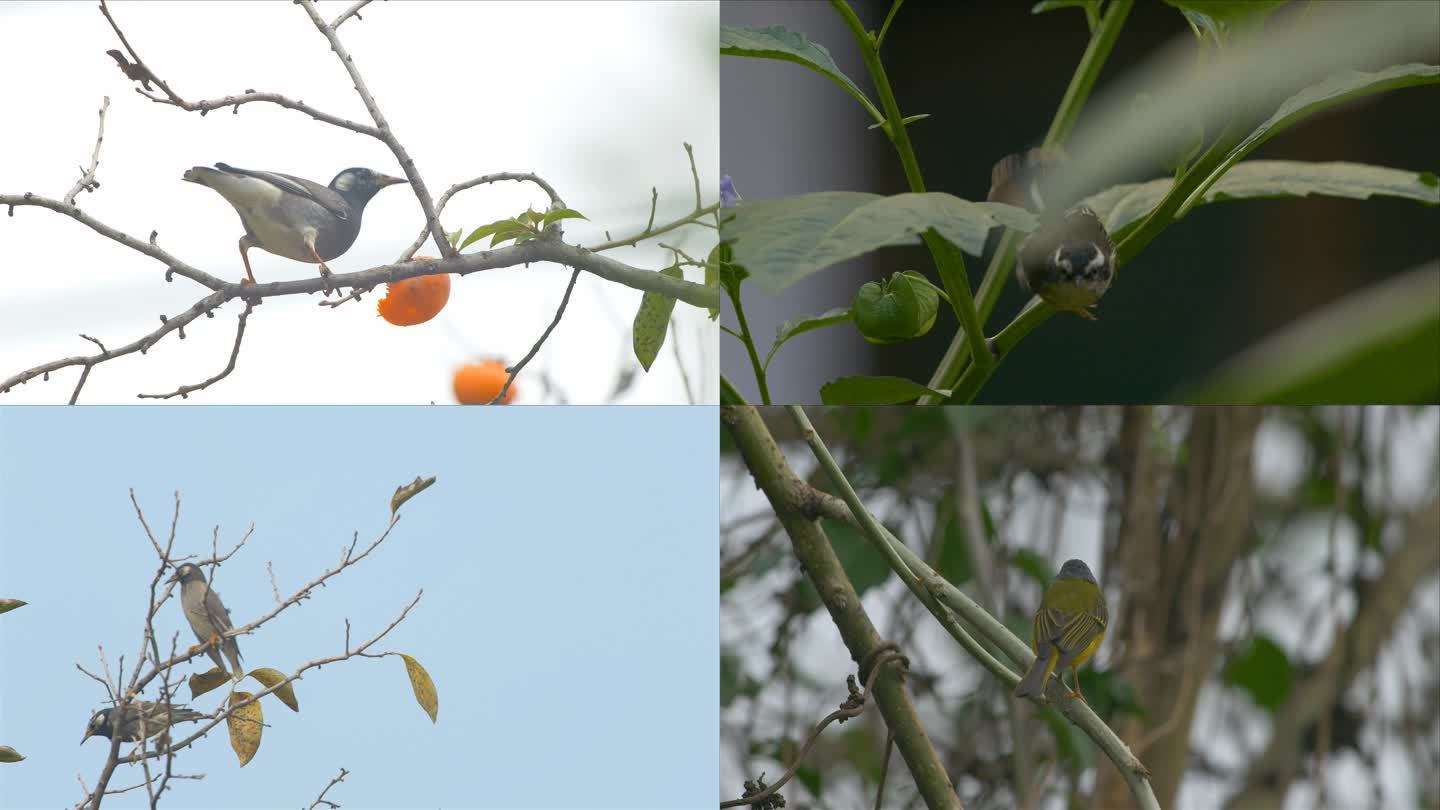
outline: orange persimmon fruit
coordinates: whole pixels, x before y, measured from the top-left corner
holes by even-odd
[[[460,404],[472,405],[479,404],[489,404],[501,390],[509,376],[504,362],[496,359],[487,359],[462,365],[455,371],[453,379],[453,388],[456,399]],[[516,386],[512,384],[499,404],[509,404],[516,396]]]
[[[417,325],[428,321],[437,315],[448,301],[451,285],[449,273],[409,278],[387,284],[387,293],[377,304],[377,310],[380,316],[390,323],[399,326]],[[417,256],[416,260],[433,260],[433,257]]]

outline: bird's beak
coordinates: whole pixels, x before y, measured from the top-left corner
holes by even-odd
[[[82,739],[81,744],[88,740],[93,734],[92,730],[87,725],[87,728],[84,736]]]
[[[404,178],[395,177],[384,175],[377,175],[377,187],[381,188],[397,184],[408,183],[409,181]]]

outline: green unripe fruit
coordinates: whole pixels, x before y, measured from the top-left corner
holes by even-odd
[[[888,280],[865,283],[858,291],[852,305],[853,320],[867,341],[879,344],[893,343],[922,336],[932,328],[937,317],[939,301],[938,292],[915,270],[894,273]]]

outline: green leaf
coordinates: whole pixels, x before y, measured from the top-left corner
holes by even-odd
[[[761,684],[756,681],[745,673],[741,659],[736,655],[730,652],[723,652],[721,656],[720,685],[720,696],[721,706],[729,706],[737,696],[752,696],[758,693]]]
[[[588,221],[588,218],[579,212],[568,208],[563,208],[550,211],[544,214],[542,221],[542,226],[547,226],[561,220],[576,218]]]
[[[703,280],[705,287],[714,288],[718,291],[720,287],[720,266],[717,262],[711,261],[707,261],[704,266],[704,276]],[[711,320],[716,320],[720,312],[718,300],[715,306],[707,308],[708,315]]]
[[[1431,402],[1440,399],[1440,290],[1440,263],[1431,263],[1351,295],[1288,326],[1245,351],[1221,367],[1214,377],[1194,392],[1183,393],[1185,402],[1318,403]]]
[[[854,405],[884,405],[910,402],[928,393],[943,398],[949,398],[950,392],[933,390],[919,383],[904,378],[889,376],[850,376],[836,379],[822,386],[820,391],[823,403],[829,405],[847,404]]]
[[[749,274],[744,268],[738,266],[733,263],[733,250],[730,245],[722,241],[713,248],[707,260],[707,265],[713,264],[719,267],[720,285],[732,296],[738,296],[741,284]]]
[[[9,746],[0,745],[0,763],[12,763],[24,760],[24,756],[19,754],[15,749]]]
[[[0,598],[0,614],[14,610],[27,604],[26,602],[20,600],[7,598]]]
[[[939,294],[923,276],[914,271],[902,271],[881,282],[868,282],[858,290],[851,308],[856,326],[868,342],[880,344],[892,343],[923,336],[932,328],[938,314]]]
[[[286,676],[278,670],[271,668],[259,668],[248,673],[249,677],[253,677],[268,688],[283,684],[271,694],[295,712],[299,711],[298,702],[293,689],[293,682],[286,683]]]
[[[975,203],[942,193],[907,193],[887,197],[863,192],[822,192],[769,201],[751,201],[735,209],[735,216],[721,225],[721,238],[733,246],[735,263],[741,265],[771,293],[777,293],[805,277],[838,262],[887,246],[920,244],[919,235],[930,227],[962,250],[977,255],[983,252],[987,235],[993,227],[1004,226],[1027,232],[1036,228],[1036,216],[1023,209],[1000,203]]]
[[[1284,702],[1289,693],[1293,679],[1293,667],[1287,655],[1275,642],[1264,636],[1258,636],[1251,640],[1249,647],[1229,661],[1226,671],[1226,679],[1228,683],[1249,693],[1258,705],[1272,712]]]
[[[188,681],[193,699],[228,683],[231,679],[231,674],[223,669],[215,667],[206,672],[192,675]]]
[[[1017,549],[1010,556],[1010,564],[1025,574],[1043,590],[1047,587],[1055,574],[1056,570],[1049,560],[1030,549]]]
[[[908,127],[911,123],[931,117],[931,114],[916,114],[902,117],[901,122],[903,126]],[[871,130],[880,129],[888,135],[891,129],[888,119],[884,121],[871,124],[866,128]]]
[[[803,34],[790,31],[782,26],[773,26],[762,28],[747,28],[722,25],[720,32],[720,51],[725,55],[775,59],[792,62],[815,71],[833,81],[863,105],[878,122],[883,117],[858,86],[842,72],[825,47],[811,41]]]
[[[1284,4],[1288,0],[1164,0],[1167,4],[1182,11],[1191,22],[1200,28],[1222,33],[1232,29],[1237,25],[1258,23],[1266,16]]]
[[[849,524],[826,518],[823,522],[823,527],[837,558],[840,562],[857,593],[862,596],[869,590],[886,582],[893,573],[885,558],[861,532]]]
[[[1047,706],[1040,711],[1039,715],[1052,732],[1056,741],[1057,753],[1064,759],[1069,760],[1069,768],[1075,772],[1082,772],[1089,768],[1094,758],[1094,746],[1080,730],[1053,707]]]
[[[634,320],[632,334],[632,345],[636,358],[647,372],[657,356],[664,343],[672,311],[675,305],[675,299],[656,292],[645,292]],[[679,279],[683,278],[683,273],[678,265],[658,271],[663,275]]]
[[[1087,10],[1087,15],[1092,9],[1097,12],[1102,0],[1040,0],[1031,9],[1031,14],[1038,14],[1065,8],[1079,8]]]
[[[461,250],[473,243],[487,236],[492,236],[501,231],[511,231],[517,228],[523,230],[523,226],[515,220],[511,219],[501,220],[478,227],[463,241],[457,249]]]
[[[452,232],[446,232],[446,237],[453,247],[460,238],[463,233],[463,227]]]
[[[1417,63],[1409,63],[1389,67],[1375,72],[1345,71],[1304,89],[1282,103],[1275,113],[1232,149],[1226,157],[1197,189],[1196,195],[1201,194],[1244,157],[1270,138],[1307,118],[1334,106],[1367,96],[1401,88],[1440,83],[1440,66]],[[1181,213],[1196,204],[1193,194]]]
[[[825,327],[850,321],[852,311],[848,308],[835,308],[816,316],[808,316],[782,323],[778,328],[775,342],[761,367],[767,370],[771,361],[782,345],[790,339],[804,333]]]
[[[418,476],[411,482],[401,486],[397,486],[390,503],[391,510],[393,515],[406,502],[436,482],[436,476],[425,478]]]
[[[242,768],[252,760],[260,745],[263,726],[263,712],[260,702],[256,701],[233,711],[227,717],[227,724],[232,748],[236,754]],[[252,697],[253,693],[243,692],[235,692],[230,695],[229,704],[233,706]]]
[[[423,666],[409,655],[399,654],[404,661],[416,700],[431,718],[433,723],[437,722],[438,714],[438,695],[433,681]]]
[[[1411,200],[1427,205],[1440,205],[1440,187],[1428,182],[1424,173],[1356,163],[1255,160],[1238,164],[1206,192],[1197,205],[1233,199],[1319,195],[1358,199],[1385,196]],[[1168,192],[1173,182],[1169,177],[1144,183],[1118,185],[1087,198],[1084,203],[1093,209],[1111,233],[1146,216]]]
[[[817,799],[821,797],[823,786],[823,776],[817,768],[810,766],[802,766],[796,769],[795,777],[798,782],[804,786],[811,796]]]

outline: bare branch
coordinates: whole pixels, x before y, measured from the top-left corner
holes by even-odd
[[[101,0],[100,9],[134,62],[128,65],[118,51],[109,51],[127,77],[142,84],[135,92],[155,102],[166,104],[203,115],[214,109],[229,107],[237,114],[239,105],[256,102],[266,102],[305,113],[316,120],[378,139],[382,136],[376,128],[323,112],[304,103],[276,93],[265,93],[247,90],[242,94],[231,95],[216,99],[191,102],[180,96],[142,61],[110,13],[106,0]],[[148,83],[153,81],[165,95],[161,96],[149,91]]]
[[[233,347],[226,367],[215,375],[198,384],[183,385],[172,392],[164,394],[138,394],[139,398],[166,399],[175,397],[188,398],[188,394],[195,391],[202,390],[224,378],[234,371],[244,334],[247,320],[253,309],[254,303],[247,302],[244,310],[239,315]],[[85,372],[88,373],[88,365]]]
[[[218,108],[262,101],[301,111],[323,122],[375,138],[385,143],[399,162],[426,216],[425,229],[403,257],[409,258],[428,235],[435,240],[443,257],[439,262],[399,262],[353,273],[258,285],[229,283],[176,258],[158,246],[154,230],[144,241],[91,217],[73,203],[81,190],[99,186],[95,178],[107,104],[100,112],[100,125],[90,166],[66,196],[58,200],[29,193],[0,196],[0,203],[13,218],[15,207],[42,207],[67,216],[107,238],[165,264],[167,282],[177,273],[210,291],[189,308],[172,317],[160,315],[160,326],[128,343],[109,350],[100,340],[83,335],[100,349],[96,353],[66,357],[33,366],[0,381],[0,395],[35,378],[48,378],[51,372],[73,367],[80,369],[69,403],[76,403],[95,365],[137,352],[141,354],[173,332],[184,338],[184,328],[202,315],[213,317],[216,310],[230,300],[242,299],[248,306],[239,316],[229,361],[222,372],[200,383],[183,385],[166,394],[139,394],[143,398],[174,398],[207,388],[234,373],[250,309],[267,297],[342,291],[342,297],[330,306],[358,299],[379,285],[442,272],[460,275],[496,268],[550,261],[646,292],[655,292],[698,307],[719,308],[718,289],[624,264],[560,240],[558,228],[554,238],[538,239],[505,248],[460,256],[444,235],[437,216],[451,197],[462,190],[499,181],[535,182],[550,198],[552,209],[565,205],[552,185],[533,173],[496,173],[451,186],[435,205],[409,154],[395,136],[336,33],[336,28],[367,4],[360,0],[329,24],[320,18],[311,0],[298,0],[344,66],[375,124],[371,126],[333,116],[278,94],[253,92],[202,101],[187,101],[144,63],[102,0],[99,8],[126,51],[108,50],[126,76],[139,84],[135,91],[152,100],[203,114]],[[657,196],[652,188],[652,210],[644,233],[596,246],[600,250],[634,242],[688,224],[709,225],[695,220],[714,209],[700,209],[681,219],[657,227],[653,225]],[[576,281],[573,275],[558,313],[532,350],[512,371],[510,378],[533,357],[558,322]],[[699,183],[692,152],[690,161],[699,202]]]
[[[325,788],[320,793],[316,800],[311,804],[308,810],[313,810],[322,804],[326,805],[331,808],[339,808],[340,805],[324,798],[329,789],[342,781],[349,772],[343,766],[336,777],[332,778]],[[356,5],[362,5],[370,0],[364,0]]]
[[[516,364],[506,369],[509,375],[501,389],[489,404],[495,404],[503,400],[517,375],[538,352],[543,344],[560,321],[564,313],[580,272],[578,268],[573,270],[564,294],[553,319],[526,355]]]
[[[485,184],[506,181],[524,181],[536,184],[549,196],[552,208],[564,208],[564,202],[552,186],[542,178],[532,173],[503,172],[485,175],[453,185],[442,194],[436,204],[436,214],[437,218],[454,195],[461,191]],[[427,237],[431,236],[431,231],[427,223],[415,240],[399,257],[396,261],[407,261],[420,249]]]
[[[350,273],[334,273],[328,280],[330,289],[371,288],[387,282],[446,272],[461,275],[529,263],[548,262],[569,266],[634,289],[662,294],[699,307],[718,307],[719,295],[716,288],[634,267],[574,245],[551,239],[537,239],[496,250],[469,253],[442,260],[401,262]],[[94,355],[68,357],[30,368],[0,382],[0,395],[20,384],[63,368],[92,365],[139,351],[143,353],[162,338],[233,299],[249,300],[290,295],[325,292],[327,280],[319,277],[308,279],[247,285],[225,283],[201,273],[220,287],[178,315],[167,319],[154,331],[124,346]],[[0,195],[0,206],[15,198]]]
[[[721,802],[720,809],[757,804],[773,795],[795,775],[807,754],[825,728],[834,721],[843,722],[862,713],[872,692],[875,679],[886,663],[895,662],[904,670],[908,665],[907,659],[895,649],[885,649],[876,656],[862,693],[857,690],[853,674],[846,677],[850,688],[850,695],[840,708],[829,714],[818,723],[786,772],[772,785],[759,787],[755,792],[747,791],[747,795],[739,799]],[[764,784],[757,779],[757,784]]]
[[[82,190],[93,191],[99,187],[99,182],[95,178],[100,150],[104,134],[104,119],[109,106],[109,97],[105,95],[99,114],[99,119],[97,135],[91,161],[88,169],[84,169],[80,178],[62,200],[67,204],[73,204],[76,197]]]
[[[327,40],[352,80],[355,90],[360,96],[376,126],[376,137],[387,145],[398,161],[426,217],[427,225],[443,257],[448,258],[456,256],[457,252],[444,236],[432,198],[411,157],[395,135],[367,87],[353,59],[341,43],[335,30],[322,19],[311,0],[296,0],[306,11],[316,28]]]
[[[26,192],[19,195],[0,195],[0,206],[20,207],[29,206],[45,208],[69,216],[94,231],[135,251],[155,259],[167,266],[167,276],[172,273],[188,278],[211,290],[220,290],[226,286],[226,282],[180,260],[151,242],[140,240],[93,218],[71,203]]]
[[[347,20],[353,16],[358,20],[363,20],[358,12],[373,0],[358,0],[348,9],[333,20],[330,24],[331,29],[337,29]]]

